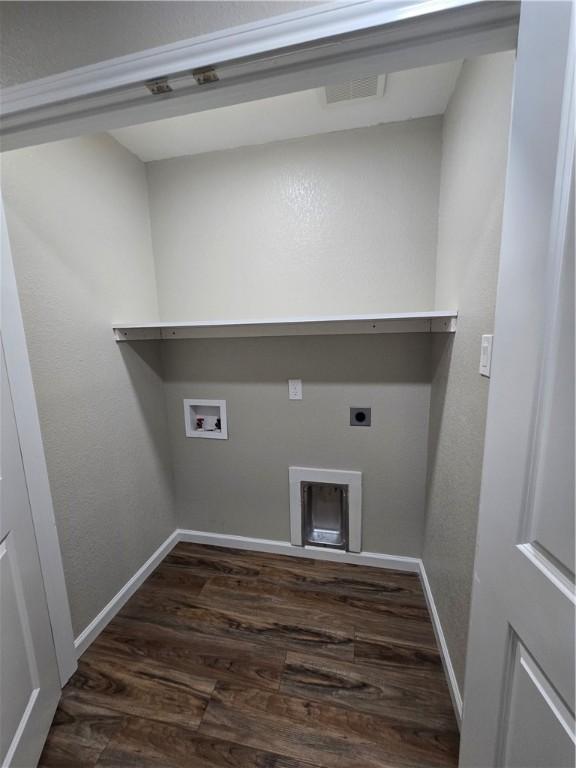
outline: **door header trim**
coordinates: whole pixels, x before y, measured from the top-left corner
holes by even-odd
[[[140,123],[318,86],[350,78],[350,72],[396,71],[515,47],[519,15],[519,2],[479,2],[475,0],[424,0],[420,2],[384,3],[379,0],[357,0],[310,8],[127,55],[1,90],[2,114],[0,130],[4,150]],[[166,78],[172,88],[168,92],[152,94],[146,82]],[[198,82],[197,71],[214,67],[219,79],[214,82]]]

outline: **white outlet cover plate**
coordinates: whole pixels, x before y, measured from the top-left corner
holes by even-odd
[[[289,400],[302,400],[303,396],[302,391],[302,380],[298,379],[289,379],[288,382]]]

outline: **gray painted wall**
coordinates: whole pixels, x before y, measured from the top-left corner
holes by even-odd
[[[423,536],[427,417],[429,402],[429,338],[414,337],[278,340],[163,344],[170,433],[166,424],[159,344],[114,345],[111,323],[158,317],[145,166],[110,137],[97,136],[17,151],[4,156],[3,186],[73,618],[75,632],[80,633],[176,526],[172,495],[172,466],[176,474],[177,517],[187,527],[284,539],[288,536],[287,472],[290,462],[359,469],[365,472],[366,546],[381,552],[420,554]],[[205,178],[213,167],[214,210],[208,222],[180,186],[196,181],[197,163],[181,163],[186,173],[173,173],[174,163],[157,163],[150,173],[153,216],[165,215],[187,249],[192,242],[193,266],[215,265],[197,233],[207,230],[206,246],[227,228],[227,262],[215,264],[234,286],[233,260],[253,258],[251,234],[257,239],[260,219],[270,216],[268,239],[255,254],[257,269],[234,305],[221,303],[212,314],[237,314],[246,303],[251,285],[260,284],[252,298],[253,314],[365,310],[359,289],[353,287],[356,266],[360,274],[358,285],[371,285],[374,309],[404,308],[413,280],[416,308],[432,305],[435,262],[436,212],[440,162],[440,119],[430,118],[405,125],[392,125],[331,136],[324,151],[318,138],[202,158]],[[169,269],[173,243],[157,222],[157,275],[174,280],[164,295],[166,316],[178,305],[182,317],[194,316],[201,298],[209,304],[229,297],[220,283],[221,296],[195,279],[195,269],[183,276]],[[230,399],[231,441],[217,444],[183,439],[182,397],[198,395]],[[292,269],[300,286],[311,255],[319,280],[301,296],[285,302],[286,283],[276,277]],[[346,410],[352,405],[374,405],[374,428],[351,431]],[[293,193],[306,170],[314,184],[303,184],[315,201],[333,187],[334,200],[319,206]],[[221,226],[222,189],[240,199],[236,220]],[[304,377],[306,400],[296,405],[287,401],[287,378]],[[264,402],[265,429],[262,433],[250,420]],[[247,482],[267,468],[265,492]],[[297,245],[300,217],[310,238]],[[289,238],[278,222],[289,216],[292,228]],[[336,280],[327,296],[325,275],[333,273]],[[267,209],[270,181],[277,193]],[[275,174],[275,155],[285,171]],[[244,242],[238,231],[248,218]],[[342,306],[350,293],[357,305]],[[343,240],[352,220],[354,233]],[[408,263],[401,271],[400,253]]]
[[[492,332],[495,301],[514,59],[514,53],[508,52],[465,62],[454,94],[444,119],[442,169],[440,190],[436,306],[455,305],[459,308],[458,329],[453,339],[434,338],[435,369],[431,397],[426,535],[423,558],[459,683],[463,687],[467,632],[472,583],[486,411],[489,381],[478,374],[481,334]]]
[[[223,533],[284,540],[289,540],[288,466],[293,465],[359,470],[363,471],[363,547],[370,551],[420,556],[423,532],[430,377],[430,338],[424,334],[399,335],[247,339],[163,342],[162,349],[174,467],[178,520],[182,527]],[[229,441],[185,438],[182,399],[189,397],[226,399],[228,407]],[[372,428],[349,427],[349,406],[372,406]],[[303,401],[288,400],[287,378],[303,378]]]
[[[433,306],[440,160],[441,119],[429,118],[236,150],[147,164],[160,311],[163,318],[229,318],[428,309]],[[364,474],[364,547],[372,551],[419,556],[422,548],[430,377],[431,338],[405,335],[381,337],[298,338],[164,343],[162,347],[176,486],[177,514],[181,527],[287,541],[289,536],[288,466],[298,465],[361,470]],[[185,438],[182,399],[190,397],[228,400],[230,435],[228,442]],[[373,406],[373,428],[350,428],[349,406]],[[287,379],[303,378],[304,401],[288,401]]]
[[[110,137],[100,136],[50,144],[3,155],[3,192],[60,541],[75,633],[79,634],[174,529],[171,469],[158,346],[146,343],[133,347],[114,344],[110,326],[114,319],[157,316],[157,306],[144,165]]]
[[[240,149],[147,163],[160,313],[165,320],[274,317],[307,315],[428,310],[433,306],[436,259],[438,195],[441,153],[441,117],[431,117]]]
[[[262,0],[217,2],[165,0],[161,2],[145,0],[129,0],[70,2],[39,2],[20,0],[16,2],[0,2],[0,82],[2,86],[10,86],[82,66],[208,33],[221,29],[309,7],[310,2],[286,2],[282,0]]]

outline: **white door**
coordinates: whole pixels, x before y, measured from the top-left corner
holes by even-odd
[[[493,371],[490,390],[465,690],[461,751],[461,767],[514,766],[518,768],[569,768],[575,764],[574,715],[574,460],[574,41],[573,36],[574,8],[571,2],[523,2],[521,12],[494,340]]]
[[[3,766],[20,766],[27,768],[36,765],[60,696],[60,681],[45,594],[13,406],[2,345],[1,354],[1,444],[0,596],[0,755]]]
[[[60,678],[48,610],[20,443],[2,340],[0,351],[0,399],[0,604],[0,762],[2,766],[32,768],[37,763],[60,696]]]

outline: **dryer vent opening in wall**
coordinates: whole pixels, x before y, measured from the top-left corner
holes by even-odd
[[[302,536],[304,545],[313,545],[348,550],[348,486],[314,482],[301,482],[301,491],[302,524],[303,528]]]
[[[353,471],[296,467],[289,467],[291,543],[297,546],[329,548],[355,552],[361,551],[362,473],[358,471]]]

